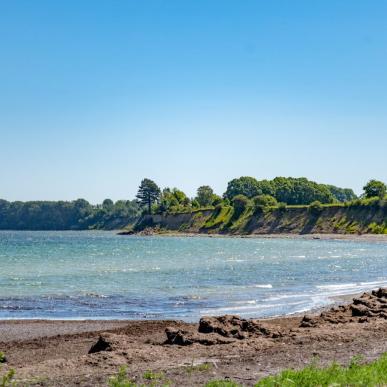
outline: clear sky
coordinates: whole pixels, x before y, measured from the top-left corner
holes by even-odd
[[[244,175],[266,178],[278,176],[304,176],[317,181],[353,188],[357,193],[369,178],[387,180],[387,1],[341,0],[290,0],[286,1],[226,0],[84,0],[17,0],[0,2],[0,197],[10,200],[75,199],[81,197],[96,203],[108,197],[114,199],[133,198],[142,177],[152,178],[161,186],[177,186],[192,196],[199,185],[210,184],[221,194],[230,179]]]

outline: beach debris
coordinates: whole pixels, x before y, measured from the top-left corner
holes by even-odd
[[[370,293],[364,293],[360,297],[354,298],[352,303],[348,305],[344,305],[333,307],[330,310],[322,312],[319,316],[311,316],[305,315],[300,323],[300,327],[305,328],[312,328],[325,323],[336,324],[342,324],[352,322],[364,323],[369,322],[369,319],[378,318],[387,319],[387,288],[381,288]]]
[[[165,332],[167,336],[166,344],[178,345],[183,346],[187,346],[196,343],[208,346],[212,345],[221,344],[229,344],[236,341],[233,339],[223,338],[215,334],[205,335],[195,332],[190,332],[170,327],[168,327]]]
[[[97,342],[91,347],[88,353],[90,354],[105,351],[111,351],[112,349],[111,344],[107,339],[106,337],[100,336]]]
[[[247,339],[253,337],[260,337],[275,338],[282,337],[280,330],[267,327],[257,320],[248,319],[243,319],[238,316],[232,315],[225,315],[217,317],[204,317],[200,320],[197,332],[193,332],[185,331],[171,327],[167,328],[165,332],[167,337],[165,344],[181,345],[184,346],[196,343],[204,345],[227,344],[240,340]]]

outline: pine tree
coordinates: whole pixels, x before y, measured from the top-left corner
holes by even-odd
[[[151,207],[154,202],[158,201],[161,192],[160,189],[155,182],[149,179],[145,178],[146,179],[143,179],[139,187],[139,188],[138,192],[136,196],[139,202],[142,206],[147,206],[148,208],[148,212],[150,215],[151,211]]]

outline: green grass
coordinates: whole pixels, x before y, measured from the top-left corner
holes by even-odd
[[[11,369],[3,375],[1,376],[0,377],[0,387],[11,387],[16,386],[16,382],[14,380],[15,370]]]
[[[319,386],[323,387],[327,386],[351,386],[355,387],[360,386],[374,387],[387,385],[387,352],[377,360],[368,364],[361,364],[359,356],[353,359],[348,367],[343,367],[336,363],[326,368],[319,368],[315,363],[299,371],[291,370],[285,370],[278,375],[265,378],[257,383],[255,387],[310,387]]]
[[[374,222],[372,222],[369,226],[369,231],[370,231],[374,234],[387,234],[387,221],[382,224],[378,224]]]
[[[233,213],[233,211],[232,207],[228,206],[224,207],[222,207],[218,209],[215,209],[214,212],[211,217],[208,218],[204,225],[204,229],[209,229],[219,227],[229,222],[231,217]]]
[[[163,373],[154,373],[153,371],[149,370],[143,374],[143,378],[146,380],[157,380],[165,378]]]
[[[110,378],[108,382],[108,386],[111,387],[137,387],[137,384],[127,378],[127,371],[125,366],[121,366],[119,370],[117,375]]]
[[[209,382],[204,386],[207,387],[241,387],[241,385],[240,385],[235,382],[227,380],[214,380]]]
[[[204,364],[192,365],[188,366],[186,369],[187,373],[192,374],[190,373],[197,372],[206,372],[211,370],[212,368],[212,364],[208,363],[202,363]]]

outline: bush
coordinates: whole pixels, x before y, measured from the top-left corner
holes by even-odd
[[[234,208],[234,213],[238,215],[239,215],[244,212],[250,203],[250,201],[246,196],[242,195],[236,195],[232,200],[232,204]]]
[[[254,207],[257,211],[257,209],[262,209],[270,207],[274,207],[278,205],[278,203],[276,199],[273,196],[269,195],[258,195],[253,198]]]
[[[317,215],[318,214],[323,210],[323,206],[321,202],[317,201],[315,201],[309,205],[309,211],[313,214]]]
[[[287,207],[286,203],[280,202],[277,207],[280,212],[285,212],[287,208]]]

